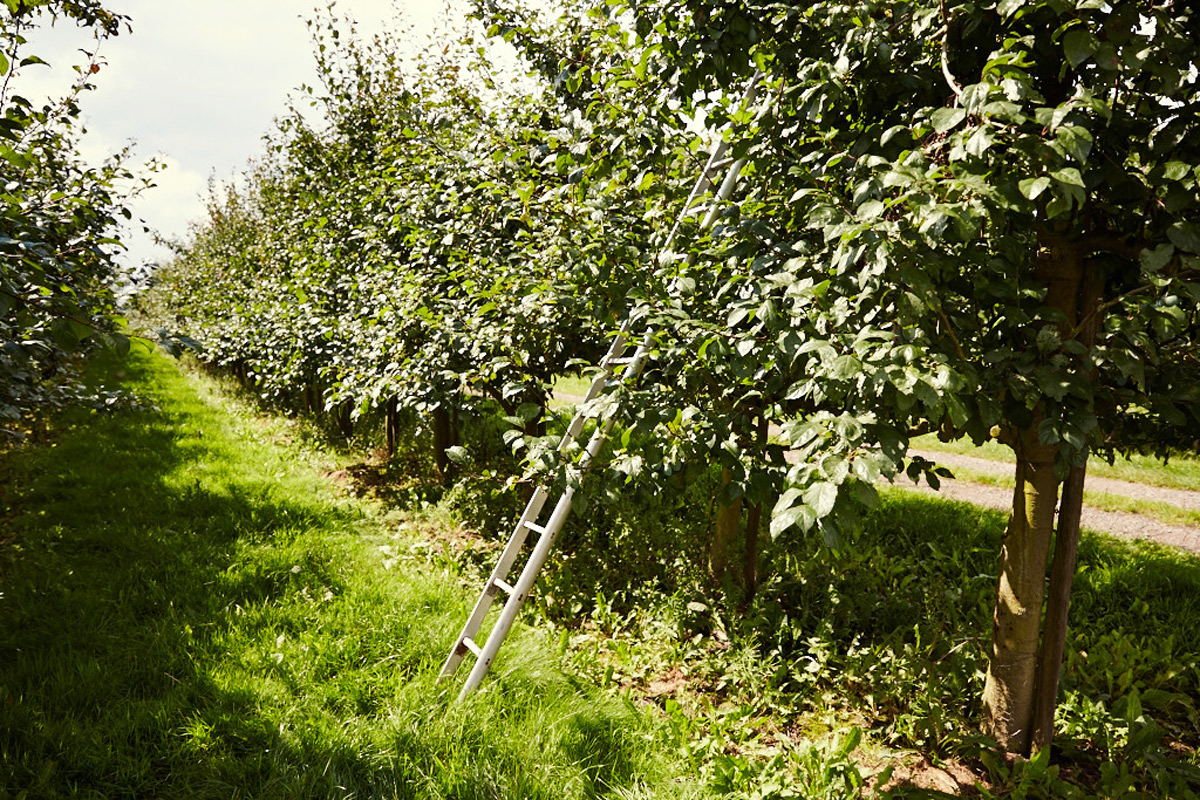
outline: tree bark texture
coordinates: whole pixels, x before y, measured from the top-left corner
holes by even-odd
[[[1038,667],[1032,740],[1032,750],[1040,750],[1051,746],[1060,673],[1065,647],[1071,588],[1076,564],[1086,466],[1072,468],[1062,486],[1062,495],[1046,611],[1043,638]]]
[[[457,432],[454,418],[448,408],[440,406],[432,411],[433,442],[435,466],[439,481],[444,485],[448,484],[453,476],[453,465],[446,452],[457,443]]]
[[[729,553],[740,531],[741,516],[743,500],[740,496],[729,505],[718,504],[717,515],[709,555],[710,569],[713,576],[719,581],[724,577],[727,571]],[[722,472],[721,487],[719,491],[723,491],[732,481],[732,471],[726,468]]]
[[[743,590],[742,606],[748,606],[756,594],[759,577],[758,570],[758,549],[763,507],[762,501],[749,506],[746,514],[745,547],[742,578]],[[769,434],[769,422],[765,413],[759,413],[756,434],[756,445],[760,454],[765,452]]]
[[[1010,752],[1028,753],[1031,738],[1033,702],[1047,557],[1053,532],[1058,483],[1054,473],[1054,448],[1038,444],[1036,425],[1022,432],[1017,444],[1017,472],[1012,514],[1001,547],[997,600],[994,613],[993,643],[984,691],[984,732],[996,739],[1000,746]]]
[[[1035,751],[1052,746],[1059,681],[1066,640],[1072,584],[1075,571],[1086,473],[1086,464],[1073,466],[1062,486],[1054,554],[1050,578],[1035,697],[1034,725],[1032,746]],[[1090,349],[1095,345],[1101,325],[1101,304],[1104,288],[1103,274],[1099,265],[1086,266],[1080,293],[1079,341]]]
[[[394,396],[386,401],[384,414],[385,440],[386,455],[389,460],[395,456],[398,445],[398,400]]]
[[[354,428],[354,423],[352,414],[353,407],[350,401],[345,401],[337,406],[334,412],[335,422],[340,433],[343,438],[349,439],[353,436]]]
[[[1033,741],[1035,698],[1038,675],[1043,601],[1047,562],[1054,529],[1058,482],[1053,470],[1057,445],[1042,445],[1037,432],[1045,412],[1038,410],[1031,424],[1016,433],[1012,445],[1016,455],[1016,481],[1012,513],[1001,548],[992,648],[985,685],[983,730],[1008,752],[1028,755]],[[1080,283],[1083,277],[1083,246],[1061,232],[1046,229],[1039,233],[1039,248],[1034,260],[1034,271],[1046,290],[1045,305],[1060,311],[1059,334],[1064,339],[1074,335],[1078,315]]]

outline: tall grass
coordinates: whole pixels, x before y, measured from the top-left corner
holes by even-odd
[[[608,696],[558,670],[537,634],[526,631],[507,647],[488,689],[457,705],[454,688],[435,684],[434,677],[465,614],[466,600],[454,577],[411,559],[383,560],[379,548],[409,549],[402,535],[362,504],[339,497],[317,468],[323,457],[287,444],[290,433],[265,417],[254,417],[155,355],[137,355],[122,364],[99,365],[159,407],[107,416],[74,412],[61,419],[52,446],[5,454],[13,506],[0,557],[0,797],[235,797],[570,798],[694,795],[698,790],[658,756],[653,722],[622,700]]]

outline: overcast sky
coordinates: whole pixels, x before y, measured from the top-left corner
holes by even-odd
[[[228,181],[262,150],[261,136],[272,128],[272,119],[286,111],[287,98],[303,84],[316,83],[306,18],[314,16],[315,0],[109,0],[109,9],[132,17],[133,32],[102,43],[101,52],[106,64],[95,77],[97,90],[84,96],[82,104],[87,130],[85,154],[92,156],[116,150],[134,140],[138,157],[160,156],[168,168],[156,176],[157,187],[149,191],[133,210],[167,237],[183,237],[188,222],[203,214],[202,198],[209,176]],[[377,31],[399,18],[413,25],[418,37],[426,37],[446,14],[443,0],[337,0],[335,12],[356,17],[362,34]],[[91,43],[66,29],[33,35],[29,51],[50,60],[56,70],[28,66],[23,72],[21,91],[32,98],[38,85],[61,94],[72,77],[61,68],[79,60],[72,52]],[[162,258],[167,254],[141,235],[128,235],[130,250],[125,259],[133,265]]]

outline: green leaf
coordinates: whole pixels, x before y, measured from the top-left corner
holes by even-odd
[[[1070,212],[1071,206],[1069,199],[1055,195],[1046,206],[1046,214],[1049,219],[1054,219],[1058,217],[1066,215]]]
[[[1169,161],[1164,168],[1164,176],[1169,180],[1176,181],[1180,181],[1187,177],[1191,170],[1191,166],[1185,162],[1177,161]]]
[[[1019,182],[1019,190],[1028,200],[1036,200],[1051,184],[1050,178],[1046,176],[1042,176],[1035,178],[1030,178],[1024,179]]]
[[[931,122],[937,132],[943,133],[953,128],[962,122],[966,116],[966,111],[962,108],[939,108],[931,114]]]
[[[818,482],[809,487],[804,493],[804,503],[811,508],[818,518],[826,517],[832,512],[838,495],[838,488],[835,484],[828,482]]]
[[[980,125],[971,135],[966,144],[966,148],[967,153],[975,157],[982,157],[987,150],[991,146],[993,139],[993,135],[990,128],[985,125]]]
[[[1051,172],[1050,176],[1061,183],[1073,186],[1084,187],[1085,185],[1079,170],[1073,167],[1069,167]]]
[[[1080,126],[1072,125],[1065,125],[1057,129],[1057,143],[1064,154],[1068,155],[1081,163],[1085,162],[1090,154],[1093,143],[1093,137],[1090,131]]]
[[[781,511],[777,509],[772,515],[770,526],[770,532],[772,536],[777,536],[789,529],[801,519],[804,514],[804,506],[790,506]]]
[[[1099,46],[1099,41],[1095,35],[1083,28],[1075,27],[1064,36],[1063,43],[1064,52],[1072,67],[1076,68],[1095,53]]]
[[[1200,224],[1188,221],[1180,221],[1173,224],[1167,231],[1168,238],[1177,247],[1188,252],[1200,254]]]
[[[1143,270],[1149,273],[1155,273],[1161,271],[1171,260],[1175,252],[1175,248],[1172,244],[1164,243],[1153,249],[1143,249],[1139,255],[1139,262]]]
[[[1001,0],[996,9],[1002,18],[1006,19],[1014,14],[1025,5],[1026,0]]]
[[[883,214],[885,210],[885,204],[878,200],[870,200],[860,205],[857,210],[857,216],[862,219],[873,219],[877,218]]]
[[[839,380],[848,380],[858,376],[862,373],[862,362],[856,357],[849,354],[843,354],[834,360],[830,368],[830,376]]]

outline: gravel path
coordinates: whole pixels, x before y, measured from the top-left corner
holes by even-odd
[[[1083,528],[1111,534],[1119,537],[1146,540],[1200,553],[1200,528],[1167,524],[1152,518],[1133,513],[1104,511],[1084,505],[1081,523]],[[1156,487],[1110,479],[1088,477],[1085,488],[1093,491],[1167,503],[1187,510],[1200,510],[1200,492]],[[918,488],[904,479],[896,484],[910,490],[923,492],[1006,511],[1012,507],[1012,489],[954,480],[943,480],[940,492],[935,492],[923,483]],[[971,456],[928,451],[910,450],[912,454],[922,456],[954,470],[955,466],[981,473],[1012,476],[1012,465]]]

